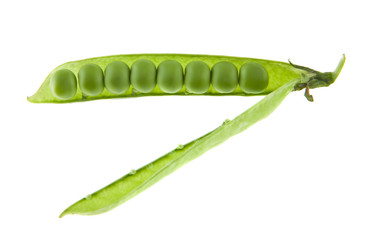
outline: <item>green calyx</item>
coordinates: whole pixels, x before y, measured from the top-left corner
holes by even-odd
[[[322,87],[326,87],[330,85],[335,82],[336,79],[340,73],[344,65],[346,58],[344,54],[343,53],[341,60],[340,60],[338,65],[334,72],[324,72],[324,73],[305,67],[293,64],[289,59],[290,64],[294,67],[305,71],[304,80],[294,86],[294,90],[296,91],[300,90],[305,89],[305,96],[309,101],[313,102],[313,97],[309,94],[309,89],[312,89]]]

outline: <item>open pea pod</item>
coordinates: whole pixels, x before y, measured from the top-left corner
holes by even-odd
[[[334,82],[339,74],[345,61],[344,55],[338,66],[334,72],[322,74],[317,73],[304,74],[288,81],[269,94],[253,106],[232,120],[226,120],[221,126],[201,137],[177,148],[152,162],[135,171],[132,171],[116,181],[93,193],[73,204],[61,213],[60,217],[70,214],[90,215],[102,213],[110,210],[130,199],[154,184],[180,167],[203,154],[214,147],[222,143],[231,137],[245,130],[252,125],[270,115],[281,103],[291,91],[307,86],[320,85],[322,81],[329,82]],[[324,78],[320,81],[315,78],[318,75]],[[303,69],[306,71],[314,71],[309,69]],[[309,94],[307,97],[312,98]]]
[[[37,92],[27,99],[32,103],[62,103],[86,101],[100,99],[148,96],[175,95],[237,95],[244,96],[269,94],[283,85],[294,79],[314,76],[311,82],[298,85],[296,89],[321,87],[330,85],[336,79],[328,73],[321,73],[311,69],[289,63],[259,59],[222,56],[179,54],[136,54],[132,55],[118,55],[93,58],[64,63],[53,70],[47,77]]]

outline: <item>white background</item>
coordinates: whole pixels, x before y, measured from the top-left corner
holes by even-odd
[[[163,239],[329,239],[372,239],[373,235],[372,90],[372,13],[367,1],[194,1],[41,1],[2,1],[0,5],[0,64],[1,68],[0,173],[1,239]],[[185,166],[144,192],[109,213],[93,216],[67,216],[59,220],[59,213],[77,200],[173,149],[179,144],[188,142],[217,127],[227,118],[233,118],[258,101],[259,97],[153,97],[133,99],[105,100],[71,104],[31,104],[25,99],[36,91],[52,69],[64,62],[99,56],[132,53],[189,53],[251,57],[283,61],[289,58],[295,63],[323,71],[333,71],[343,53],[347,56],[346,65],[337,81],[328,88],[312,90],[315,103],[308,103],[301,92],[292,93],[271,116]]]

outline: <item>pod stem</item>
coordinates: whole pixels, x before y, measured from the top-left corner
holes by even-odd
[[[332,72],[333,83],[336,80],[340,73],[343,67],[346,60],[345,54],[343,54],[342,57],[339,62],[334,72]]]
[[[305,96],[307,100],[313,102],[313,98],[310,94],[309,88],[310,89],[312,89],[322,87],[326,87],[334,83],[341,71],[344,65],[346,59],[345,54],[343,54],[341,59],[338,64],[337,67],[334,72],[324,72],[324,73],[305,67],[297,65],[294,64],[289,61],[290,64],[294,67],[298,69],[302,70],[306,72],[304,75],[304,81],[303,81],[299,83],[294,86],[294,90],[300,90],[305,89]]]

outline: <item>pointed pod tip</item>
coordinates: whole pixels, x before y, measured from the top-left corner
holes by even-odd
[[[67,215],[72,214],[69,210],[69,208],[65,209],[59,216],[59,218],[61,218]]]
[[[27,96],[27,101],[31,103],[37,103],[35,100],[34,94],[33,96]]]
[[[65,216],[66,215],[67,215],[66,211],[63,211],[59,216],[59,218],[61,218]]]

